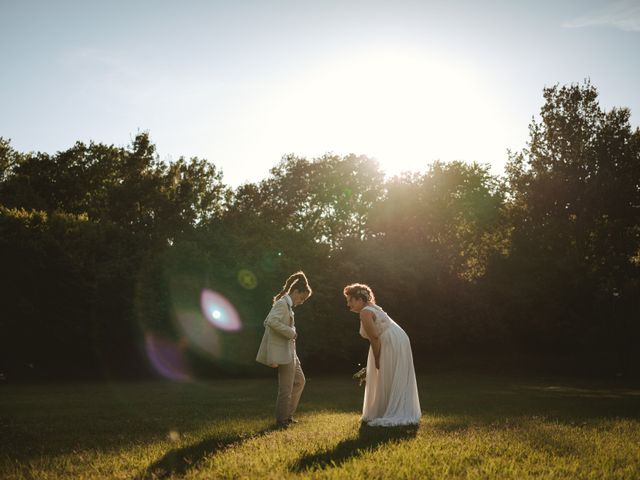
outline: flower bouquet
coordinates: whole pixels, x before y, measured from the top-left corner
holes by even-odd
[[[354,379],[358,381],[359,386],[361,386],[366,383],[366,367],[363,367],[355,373],[352,377]]]

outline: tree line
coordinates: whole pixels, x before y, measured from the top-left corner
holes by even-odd
[[[264,180],[230,188],[214,163],[198,158],[161,161],[147,133],[139,133],[128,147],[82,142],[56,154],[17,152],[6,139],[0,138],[0,249],[2,310],[0,314],[0,375],[5,379],[149,376],[156,354],[169,366],[175,353],[193,376],[256,374],[264,369],[253,362],[271,300],[289,274],[303,268],[315,293],[298,311],[299,354],[307,372],[354,372],[366,356],[366,343],[359,338],[357,318],[346,310],[341,287],[356,280],[371,285],[381,306],[408,331],[418,371],[465,368],[553,370],[633,376],[639,372],[640,264],[640,130],[632,128],[628,108],[602,109],[595,86],[585,83],[545,88],[539,119],[531,121],[527,146],[509,155],[504,175],[493,175],[486,164],[434,161],[424,171],[387,178],[373,159],[354,155],[327,155],[312,159],[287,154]],[[204,288],[218,292],[236,308],[243,327],[237,331],[185,332],[200,314],[199,295]],[[148,341],[160,337],[176,352],[165,354]],[[207,351],[206,341],[217,344]]]

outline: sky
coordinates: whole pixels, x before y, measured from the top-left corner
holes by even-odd
[[[589,80],[598,88],[603,108],[629,107],[634,128],[640,124],[640,0],[436,1],[261,0],[253,1],[74,0],[66,1],[0,0],[0,133],[16,150],[54,153],[71,147],[77,140],[127,146],[138,132],[148,131],[161,159],[171,161],[183,156],[205,158],[223,171],[225,183],[233,186],[262,180],[286,153],[314,159],[326,153],[366,155],[377,159],[389,176],[406,170],[423,171],[435,160],[488,163],[495,175],[503,172],[508,150],[517,151],[526,146],[529,124],[542,105],[543,87]]]

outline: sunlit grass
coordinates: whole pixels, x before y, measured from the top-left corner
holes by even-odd
[[[276,386],[274,380],[226,380],[196,384],[178,384],[161,382],[69,385],[61,386],[3,386],[0,390],[0,478],[407,478],[524,479],[529,478],[640,479],[640,390],[590,382],[448,376],[427,376],[418,378],[424,415],[420,428],[362,428],[358,422],[362,391],[350,378],[310,378],[302,400],[298,425],[282,431],[273,428],[272,413]]]

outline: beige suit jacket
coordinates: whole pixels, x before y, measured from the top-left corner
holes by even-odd
[[[288,364],[292,361],[295,354],[295,342],[296,330],[293,315],[285,297],[283,297],[275,302],[264,322],[265,330],[257,355],[256,360],[258,362],[274,368],[280,365]]]

